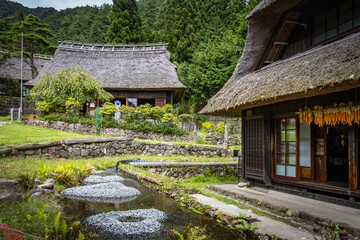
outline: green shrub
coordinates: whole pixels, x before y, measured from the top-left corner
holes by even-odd
[[[214,132],[219,134],[224,135],[225,131],[225,126],[224,122],[220,122],[216,125],[216,129],[215,127]]]
[[[208,122],[204,122],[203,124],[202,122],[202,132],[205,134],[212,132],[214,132],[215,126],[212,124]]]
[[[25,173],[21,175],[20,174],[18,181],[24,188],[25,190],[29,190],[33,188],[35,182],[36,176],[36,172],[35,174]]]
[[[103,106],[104,107],[99,108],[101,109],[101,112],[102,114],[110,116],[117,112],[117,110],[114,104],[110,102],[106,102]]]
[[[180,117],[179,118],[181,122],[191,122],[195,119],[194,118],[192,115],[188,114],[182,114],[178,116]]]

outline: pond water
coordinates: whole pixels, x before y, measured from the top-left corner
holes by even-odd
[[[122,182],[124,185],[138,189],[141,193],[136,199],[118,204],[94,202],[84,200],[70,199],[66,198],[63,200],[64,210],[65,214],[81,221],[85,220],[86,218],[96,214],[105,213],[112,211],[122,211],[154,208],[166,213],[167,219],[163,222],[164,228],[172,228],[178,231],[180,231],[190,224],[194,226],[206,227],[207,232],[211,234],[211,239],[216,239],[220,240],[229,239],[239,239],[239,235],[235,232],[230,230],[209,217],[195,213],[188,209],[181,207],[179,203],[172,199],[164,196],[151,189],[127,175],[123,173],[117,172],[113,169],[108,169],[102,176],[115,174],[124,177],[125,181]],[[165,239],[167,238],[160,232],[151,237],[147,236],[142,239]],[[100,236],[99,239],[105,239]],[[135,239],[141,239],[138,237]]]

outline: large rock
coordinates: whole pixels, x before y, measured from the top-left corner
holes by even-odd
[[[0,192],[0,204],[10,203],[16,201],[21,201],[23,198],[21,194],[17,193],[3,193],[1,194]]]
[[[23,187],[17,180],[13,180],[1,179],[0,182],[0,190],[8,190],[14,192],[18,192],[22,191]]]

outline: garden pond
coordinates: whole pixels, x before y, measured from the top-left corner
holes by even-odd
[[[216,239],[220,240],[229,239],[239,239],[239,235],[235,232],[227,228],[209,217],[194,212],[182,206],[173,199],[166,197],[151,189],[129,176],[114,169],[109,169],[100,175],[103,176],[116,175],[125,178],[122,182],[125,186],[134,188],[140,191],[141,193],[138,197],[132,200],[115,203],[94,202],[86,200],[64,198],[63,202],[65,214],[81,221],[82,221],[94,215],[111,212],[112,211],[125,211],[141,209],[156,209],[166,213],[166,218],[162,223],[162,228],[166,230],[175,229],[176,231],[180,231],[184,229],[189,225],[193,226],[206,227],[206,232],[211,234],[211,239]],[[163,230],[151,235],[146,235],[143,237],[136,236],[136,238],[130,236],[128,239],[167,239]],[[109,238],[100,234],[98,239],[107,239]],[[120,239],[126,239],[123,237]]]

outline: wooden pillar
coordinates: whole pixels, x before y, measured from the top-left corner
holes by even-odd
[[[272,131],[271,122],[271,114],[269,111],[264,114],[264,176],[264,182],[267,186],[271,185],[271,158],[272,154],[271,149],[271,138],[272,134],[271,129]]]
[[[358,144],[358,126],[349,126],[349,134],[348,138],[349,142],[349,190],[354,191],[358,189],[358,170],[359,166],[358,149],[359,149]]]
[[[241,162],[242,182],[246,182],[245,175],[245,141],[245,130],[246,132],[245,125],[245,111],[242,111],[241,118],[241,156],[242,160]]]

